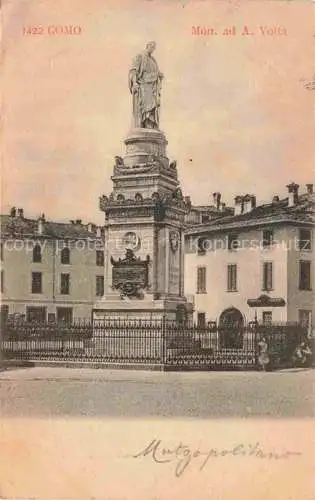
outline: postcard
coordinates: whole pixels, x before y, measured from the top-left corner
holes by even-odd
[[[142,500],[195,499],[313,500],[314,442],[315,234],[314,147],[315,48],[314,1],[273,0],[4,0],[2,4],[1,242],[0,431],[0,497],[4,499]]]

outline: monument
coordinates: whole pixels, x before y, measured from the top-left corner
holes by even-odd
[[[105,250],[104,295],[95,305],[93,312],[94,319],[115,318],[159,319],[164,318],[174,320],[191,317],[192,305],[187,302],[184,296],[184,218],[190,200],[184,198],[179,185],[176,161],[170,163],[166,153],[167,141],[163,132],[159,129],[160,107],[160,99],[163,76],[152,54],[156,47],[155,42],[149,42],[143,53],[136,56],[129,71],[129,87],[132,104],[132,127],[125,140],[126,152],[124,158],[116,156],[112,174],[113,189],[109,196],[104,195],[100,197],[100,208],[105,214]]]

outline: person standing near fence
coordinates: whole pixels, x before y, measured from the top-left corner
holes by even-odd
[[[294,366],[304,367],[311,366],[312,352],[306,341],[302,341],[295,349],[292,360]]]
[[[266,368],[269,363],[270,360],[268,352],[268,345],[265,338],[263,337],[258,344],[258,360],[259,366],[264,370],[262,371],[266,371]]]

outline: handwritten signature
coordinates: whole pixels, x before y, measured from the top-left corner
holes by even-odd
[[[230,448],[221,448],[223,449],[214,448],[204,451],[197,448],[193,449],[187,445],[180,443],[172,449],[164,446],[161,439],[153,439],[146,447],[136,454],[132,455],[132,458],[150,457],[155,463],[160,464],[172,463],[175,464],[175,476],[180,478],[191,463],[196,463],[200,471],[204,470],[210,458],[218,458],[230,456],[235,457],[250,457],[269,460],[278,460],[287,459],[292,456],[300,455],[303,453],[295,451],[268,452],[263,449],[259,442],[252,444],[238,444]]]

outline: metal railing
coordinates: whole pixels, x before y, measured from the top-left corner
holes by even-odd
[[[220,368],[224,369],[237,368],[246,369],[258,367],[258,343],[263,336],[266,340],[272,365],[275,369],[284,366],[290,362],[295,348],[307,335],[307,329],[297,324],[276,324],[268,325],[252,324],[242,327],[225,325],[219,326],[212,322],[203,327],[190,323],[179,324],[169,320],[104,319],[106,320],[84,321],[76,321],[71,323],[29,322],[5,322],[2,326],[2,351],[6,359],[16,360],[71,361],[130,364],[161,365],[175,369],[211,369]]]

